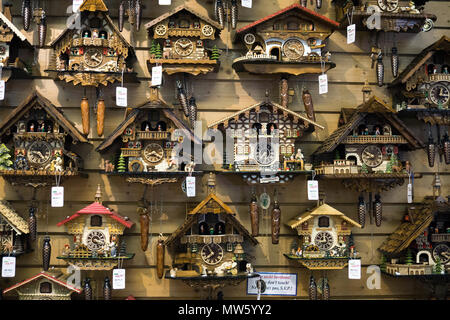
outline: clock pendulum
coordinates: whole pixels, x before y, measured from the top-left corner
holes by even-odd
[[[358,215],[359,223],[360,224],[362,228],[364,228],[366,215],[366,205],[365,203],[363,194],[362,193],[359,197],[358,211]]]
[[[395,46],[391,48],[391,65],[392,75],[395,79],[398,75],[399,65],[399,59],[397,46],[396,48]]]
[[[375,223],[377,227],[379,227],[381,226],[382,216],[382,206],[380,193],[375,195],[374,207]]]
[[[31,0],[24,0],[22,3],[22,14],[24,30],[27,31],[28,31],[31,23],[32,13],[32,11]]]
[[[181,106],[182,106],[184,114],[187,117],[189,117],[189,106],[187,96],[184,88],[180,80],[178,80],[176,81],[177,89],[177,97]]]
[[[112,290],[112,289],[109,277],[105,277],[103,287],[103,294],[104,300],[111,300]]]
[[[435,143],[432,135],[431,124],[429,124],[429,137],[427,147],[427,154],[429,166],[432,167],[434,166],[436,150],[436,145]]]
[[[383,86],[384,78],[384,70],[383,57],[381,51],[380,52],[378,55],[376,63],[376,71],[377,83],[379,87],[381,87]]]
[[[43,260],[43,270],[46,271],[49,269],[51,253],[51,249],[50,238],[49,236],[45,236],[43,242],[42,254]]]
[[[313,275],[311,273],[309,284],[308,292],[309,296],[309,300],[317,300],[317,286],[314,279]]]
[[[256,195],[257,194],[253,193],[249,207],[249,210],[251,222],[252,236],[255,237],[259,235],[259,210]]]
[[[90,278],[86,278],[84,284],[83,288],[84,294],[85,301],[86,300],[92,300],[93,296],[92,288],[90,282],[91,281]]]

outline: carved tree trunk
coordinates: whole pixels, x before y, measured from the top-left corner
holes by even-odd
[[[250,207],[249,205],[251,223],[252,235],[253,236],[255,237],[259,235],[259,210],[257,202],[256,197],[257,196],[253,195],[251,200]]]
[[[278,201],[275,200],[274,205],[272,212],[272,244],[277,244],[279,243],[280,225],[281,216],[281,212]]]
[[[157,275],[160,280],[163,277],[164,273],[164,263],[165,247],[164,242],[162,239],[158,239],[156,252],[157,258],[156,256],[157,263],[156,268],[157,266]]]

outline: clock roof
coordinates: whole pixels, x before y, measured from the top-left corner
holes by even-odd
[[[63,127],[66,132],[72,137],[74,141],[80,142],[87,143],[88,141],[75,127],[64,115],[62,111],[58,108],[54,106],[51,102],[42,96],[38,91],[34,91],[18,106],[10,113],[5,118],[0,124],[0,137],[2,137],[6,132],[9,129],[19,121],[30,109],[35,108],[43,108],[59,125]]]
[[[7,222],[19,235],[22,234],[27,234],[29,233],[29,229],[28,222],[19,215],[11,206],[7,201],[1,200],[0,203],[0,214],[1,218]]]
[[[70,291],[77,292],[78,294],[82,292],[82,289],[78,287],[72,285],[65,281],[64,276],[58,278],[54,275],[48,272],[43,271],[30,278],[16,284],[4,290],[3,293],[5,294],[11,291],[19,288],[30,283],[41,279],[44,278],[52,282],[57,285],[64,287]]]
[[[0,20],[3,26],[2,26],[0,31],[2,40],[5,33],[9,33],[8,28],[9,28],[14,35],[22,41],[22,43],[29,47],[33,47],[31,45],[24,34],[11,22],[12,18],[10,8],[8,8],[12,5],[3,5],[4,7],[3,13],[0,12]]]
[[[57,224],[58,227],[63,225],[70,221],[78,218],[83,215],[105,215],[110,217],[118,222],[128,228],[132,227],[134,223],[130,220],[121,216],[117,213],[110,209],[104,206],[98,202],[95,202],[80,210],[72,216],[68,217],[62,221]]]
[[[450,55],[450,38],[446,36],[442,36],[439,40],[422,50],[398,76],[398,77],[394,79],[390,86],[394,86],[405,83],[409,79],[410,79],[412,75],[430,59],[435,53],[439,51],[443,51]]]
[[[351,117],[347,122],[336,129],[323,143],[313,154],[316,155],[326,153],[333,152],[338,145],[365,119],[368,114],[376,114],[386,120],[391,125],[399,131],[401,135],[407,140],[410,149],[416,149],[423,148],[424,146],[423,142],[415,136],[413,132],[398,118],[395,111],[383,101],[375,96],[372,96],[368,101],[358,106],[353,113]]]
[[[236,219],[234,211],[213,193],[211,193],[199,204],[190,212],[189,211],[188,216],[184,223],[167,238],[164,245],[171,245],[176,240],[183,236],[197,221],[197,215],[202,214],[210,213],[219,214],[223,214],[226,223],[232,224],[234,228],[238,230],[238,232],[250,240],[254,245],[258,244],[257,239],[251,235],[249,231]]]
[[[102,0],[84,0],[79,9],[80,12],[88,11],[93,12],[97,11],[108,12],[108,9]]]
[[[291,110],[271,101],[267,100],[245,108],[228,116],[224,118],[214,122],[207,127],[217,129],[221,126],[227,127],[229,121],[234,119],[237,120],[240,116],[245,114],[251,111],[258,110],[262,107],[269,107],[273,112],[277,112],[287,117],[291,117],[295,121],[302,121],[307,126],[312,125],[321,129],[324,129],[324,127],[317,123],[298,113]]]
[[[432,197],[426,197],[423,203],[415,208],[413,219],[412,221],[402,222],[398,228],[391,234],[387,238],[377,250],[390,254],[397,254],[409,247],[413,240],[414,240],[426,230],[432,221],[434,216],[433,213],[440,212],[450,212],[450,203],[447,202],[441,203],[436,202]]]
[[[346,221],[353,226],[361,228],[363,227],[360,224],[348,217],[343,213],[332,207],[327,204],[323,204],[318,206],[312,210],[308,210],[297,217],[289,221],[287,225],[293,229],[301,227],[301,224],[315,217],[325,215],[330,216],[334,216]]]
[[[112,145],[116,139],[122,135],[125,129],[137,119],[139,115],[149,110],[154,109],[160,110],[164,115],[166,117],[172,121],[178,129],[183,130],[187,134],[189,139],[198,145],[202,141],[196,136],[192,130],[178,114],[173,107],[166,103],[160,94],[158,89],[149,100],[135,107],[127,114],[125,119],[116,128],[96,149],[96,151],[103,151]]]
[[[197,12],[191,8],[185,3],[176,7],[172,10],[151,21],[144,26],[147,30],[159,23],[180,12],[184,10],[204,21],[216,28],[216,29],[221,30],[222,28],[220,24],[204,15],[201,14]]]
[[[249,32],[253,28],[266,22],[276,18],[288,12],[297,12],[301,15],[311,19],[317,21],[321,22],[326,25],[332,30],[339,28],[339,23],[305,7],[304,7],[297,3],[292,5],[285,8],[265,17],[250,24],[241,28],[236,31],[236,36],[245,32]]]

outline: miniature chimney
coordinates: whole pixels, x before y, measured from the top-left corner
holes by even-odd
[[[98,186],[95,196],[95,202],[100,203],[101,205],[102,201],[101,199],[102,197],[101,187],[99,183]]]
[[[365,83],[362,89],[363,95],[363,103],[367,102],[371,96],[372,94],[372,90],[369,85],[368,81],[366,78]]]
[[[209,176],[207,182],[208,194],[216,194],[216,188],[215,174],[211,172],[210,171]]]

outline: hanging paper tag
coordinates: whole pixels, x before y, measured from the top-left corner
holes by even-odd
[[[188,197],[195,197],[196,195],[196,178],[191,176],[187,177],[186,178],[186,193]]]
[[[159,5],[171,5],[171,0],[159,0]]]
[[[308,180],[307,182],[307,186],[308,200],[319,200],[319,192],[318,181],[316,180]]]
[[[15,277],[16,263],[16,258],[14,257],[3,257],[2,262],[2,277]]]
[[[0,80],[0,100],[4,100],[5,94],[5,82],[4,80]]]
[[[83,2],[85,0],[73,0],[73,6],[72,4],[73,11],[74,13],[78,11],[79,9],[79,8]]]
[[[408,203],[412,203],[413,202],[413,198],[412,185],[410,182],[407,186],[407,199]]]
[[[319,94],[324,94],[328,92],[328,84],[327,75],[325,74],[321,74],[323,75],[319,75]]]
[[[242,7],[251,8],[252,8],[252,0],[242,0]]]
[[[52,187],[51,192],[51,207],[63,207],[64,205],[64,187]]]
[[[112,288],[116,290],[125,289],[125,284],[126,280],[125,269],[113,269],[113,279]]]
[[[152,67],[152,86],[158,86],[162,84],[162,66],[155,66],[157,67]]]
[[[116,87],[116,105],[119,106],[123,107],[127,107],[127,88],[123,87]]]
[[[356,34],[356,25],[354,24],[350,24],[352,25],[347,26],[347,44],[350,44],[355,42]]]
[[[348,278],[351,279],[361,279],[361,260],[359,259],[351,259],[349,260],[348,269]]]

